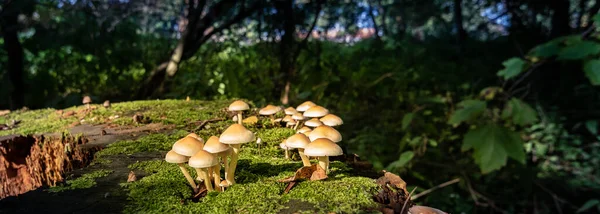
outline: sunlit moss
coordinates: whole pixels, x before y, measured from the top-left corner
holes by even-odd
[[[175,142],[189,133],[185,131],[177,131],[170,134],[153,134],[142,137],[136,140],[132,140],[120,141],[109,145],[105,148],[97,153],[96,152],[96,156],[99,157],[106,155],[128,154],[132,154],[142,152],[146,152],[169,151],[174,143]]]
[[[98,170],[85,174],[82,175],[82,176],[72,180],[67,180],[66,183],[67,184],[51,187],[46,191],[53,192],[61,192],[69,190],[81,189],[90,188],[96,185],[96,179],[107,176],[113,172],[114,171],[110,170],[100,169],[102,170]]]

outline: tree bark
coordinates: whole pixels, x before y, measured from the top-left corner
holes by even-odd
[[[2,32],[4,42],[3,46],[8,55],[8,73],[12,86],[10,106],[11,109],[17,109],[24,106],[24,99],[26,87],[24,80],[24,66],[23,62],[24,58],[24,53],[23,48],[18,38],[18,12],[14,13],[3,14],[1,22]],[[2,10],[6,10],[9,8],[5,8]]]
[[[376,39],[379,40],[381,39],[379,35],[379,29],[377,24],[375,15],[373,11],[375,9],[372,4],[372,0],[368,0],[369,10],[369,14],[371,18],[371,20],[373,24],[374,31]]]
[[[277,9],[281,12],[280,17],[284,19],[284,24],[283,29],[284,33],[281,40],[280,47],[280,74],[283,74],[283,81],[279,81],[279,86],[275,89],[280,91],[280,100],[282,104],[286,105],[289,100],[288,96],[290,88],[290,80],[294,72],[293,57],[293,52],[294,46],[295,41],[294,36],[296,28],[294,20],[293,0],[286,0],[284,1],[277,1],[276,4]]]
[[[460,49],[462,49],[462,44],[464,40],[465,40],[467,36],[463,26],[462,5],[462,0],[454,0],[454,20],[455,28],[457,32],[456,36],[457,44],[458,44]]]

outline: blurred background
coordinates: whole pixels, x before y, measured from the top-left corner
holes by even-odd
[[[458,210],[468,213],[551,213],[600,212],[600,148],[598,128],[600,93],[600,42],[594,23],[599,21],[600,2],[593,0],[252,0],[226,1],[178,0],[0,0],[0,109],[64,108],[80,104],[83,96],[88,94],[97,104],[107,99],[113,102],[146,99],[217,99],[242,98],[252,100],[258,107],[269,103],[295,106],[308,99],[325,106],[346,121],[340,129],[344,136],[344,146],[372,164],[376,170],[384,169],[400,174],[411,187],[430,188],[459,177],[459,182],[423,196],[422,203],[448,211]]]

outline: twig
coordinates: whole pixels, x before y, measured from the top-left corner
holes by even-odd
[[[226,119],[223,118],[215,118],[213,119],[205,120],[201,122],[198,126],[198,127],[193,130],[194,132],[199,130],[203,128],[207,123],[212,122],[222,121]]]
[[[415,195],[411,197],[411,200],[415,200],[420,197],[432,192],[438,189],[451,185],[460,181],[460,178],[456,178],[456,179],[451,180],[438,185],[432,188],[426,190]]]
[[[402,214],[404,211],[406,205],[409,200],[411,200],[411,196],[417,188],[416,186],[409,194],[405,201],[404,202],[403,206],[400,213]]]
[[[569,205],[574,208],[578,208],[577,207],[564,199],[561,198],[551,191],[545,187],[541,185],[538,181],[534,181],[534,184],[541,188],[544,191],[550,195],[553,199],[555,203],[556,207],[560,214],[563,211],[559,209],[559,205],[558,202]]]

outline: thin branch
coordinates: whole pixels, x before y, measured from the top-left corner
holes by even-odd
[[[403,205],[400,213],[403,213],[406,207],[407,202],[410,200],[411,196],[415,191],[417,188],[416,186],[409,194],[404,202],[404,204]]]
[[[306,37],[302,40],[299,46],[296,50],[293,56],[294,61],[296,60],[300,52],[306,45],[308,41],[308,39],[311,35],[313,31],[316,26],[317,22],[321,12],[322,8],[323,1],[319,0],[318,2],[317,0],[317,8],[315,16],[308,32],[307,33]]]
[[[451,180],[438,185],[432,188],[426,190],[415,195],[411,197],[411,200],[415,200],[420,197],[432,192],[438,189],[451,185],[460,181],[460,178],[456,178],[456,179]]]

